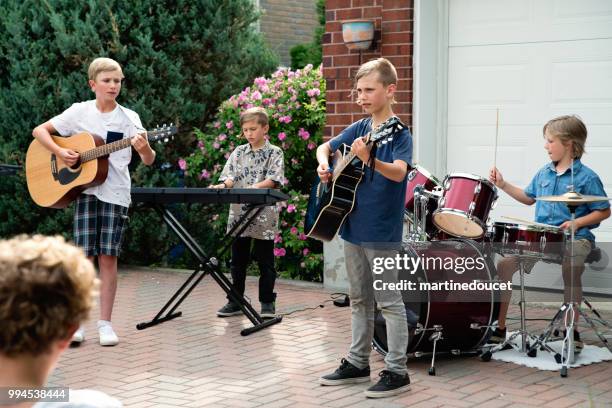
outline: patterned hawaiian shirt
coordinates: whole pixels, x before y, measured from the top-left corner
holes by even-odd
[[[233,180],[235,188],[248,188],[257,183],[268,179],[273,180],[279,187],[284,179],[284,158],[282,150],[266,141],[262,148],[253,150],[250,144],[240,145],[233,151],[224,167],[219,179],[220,183],[227,179]],[[240,237],[250,237],[265,240],[272,240],[278,232],[279,211],[276,205],[264,207],[256,219],[246,228]],[[247,204],[231,204],[229,213],[227,230],[228,233],[246,210]]]

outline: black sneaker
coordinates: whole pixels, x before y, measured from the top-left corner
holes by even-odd
[[[220,317],[227,317],[232,316],[239,315],[243,313],[239,306],[233,302],[229,302],[217,311],[217,316]]]
[[[492,333],[488,341],[489,344],[494,344],[496,345],[504,343],[506,340],[506,334],[507,332],[505,328],[503,329],[495,328]]]
[[[410,388],[410,381],[409,376],[407,373],[403,375],[391,372],[392,371],[384,370],[379,374],[380,378],[378,383],[368,388],[364,393],[369,398],[382,398],[396,395],[409,390]]]
[[[328,386],[360,383],[370,381],[370,370],[369,366],[363,369],[359,369],[343,358],[339,367],[334,373],[323,376],[319,378],[319,383],[322,385],[330,385]]]
[[[273,302],[268,303],[262,302],[261,305],[261,314],[260,312],[261,317],[266,318],[272,318],[276,317],[275,308],[275,303]]]

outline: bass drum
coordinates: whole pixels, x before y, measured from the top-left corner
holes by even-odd
[[[410,258],[423,258],[422,266],[415,269],[414,275],[407,270],[400,270],[399,279],[414,282],[416,290],[403,290],[402,295],[406,308],[409,333],[408,354],[433,351],[433,341],[428,340],[434,330],[424,330],[417,332],[418,325],[425,329],[432,329],[438,325],[442,327],[442,339],[437,342],[436,352],[473,351],[485,343],[490,334],[490,328],[474,329],[470,325],[489,326],[497,319],[499,311],[499,292],[490,290],[481,290],[459,291],[420,289],[420,283],[435,283],[449,281],[464,283],[470,283],[474,281],[487,282],[492,281],[495,274],[493,259],[483,251],[482,246],[475,241],[455,239],[435,242],[419,242],[404,244],[404,251]],[[384,356],[387,352],[386,324],[381,312],[376,310],[373,348]],[[459,267],[458,258],[482,259],[482,268],[471,268]],[[442,264],[428,259],[445,259]]]

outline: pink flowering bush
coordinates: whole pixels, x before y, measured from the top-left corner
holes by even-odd
[[[217,182],[225,162],[235,147],[246,142],[241,136],[239,116],[242,110],[255,106],[265,107],[270,119],[269,142],[283,149],[285,160],[285,180],[281,189],[292,197],[287,203],[282,203],[282,209],[280,213],[281,233],[275,241],[275,254],[279,271],[295,278],[320,281],[322,274],[322,246],[319,242],[305,238],[303,223],[308,194],[316,175],[315,149],[322,141],[322,135],[325,122],[325,82],[320,69],[309,65],[300,70],[279,69],[269,78],[257,77],[251,86],[222,103],[215,119],[206,129],[195,129],[197,148],[189,157],[179,159],[178,165],[192,185],[205,186]],[[227,205],[211,212],[208,216],[218,234],[224,233],[227,216]]]

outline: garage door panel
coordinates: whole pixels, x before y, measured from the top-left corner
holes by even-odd
[[[550,118],[560,114],[588,112],[591,123],[609,123],[612,106],[612,39],[548,44],[533,44],[454,48],[449,49],[449,110],[449,125],[479,124],[491,117],[491,111],[500,108],[503,123],[514,124],[542,124]]]
[[[551,87],[552,91],[551,102],[553,106],[558,104],[588,106],[597,107],[608,109],[612,109],[612,54],[607,59],[601,60],[595,60],[588,58],[567,62],[551,62]]]
[[[539,0],[535,1],[523,0],[509,2],[502,0],[451,0],[450,5],[450,13],[452,17],[449,22],[450,46],[465,46],[489,44],[505,44],[535,42],[551,42],[581,39],[604,38],[612,38],[612,3],[608,0]]]
[[[497,164],[507,180],[523,188],[547,160],[543,147],[542,126],[551,118],[566,114],[577,114],[585,121],[589,132],[584,162],[601,176],[606,192],[612,196],[612,1],[602,0],[575,1],[571,0],[522,0],[510,2],[498,0],[449,0],[448,90],[447,129],[447,172],[467,172],[486,176],[493,162],[496,110],[500,108],[500,119]],[[504,221],[503,214],[533,220],[534,207],[521,205],[502,192],[499,203],[492,215],[493,219]],[[612,242],[612,220],[607,220],[594,233],[599,241]]]

